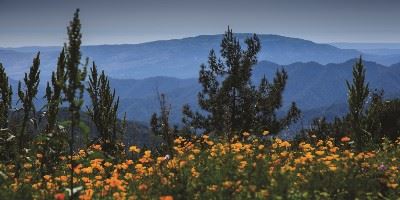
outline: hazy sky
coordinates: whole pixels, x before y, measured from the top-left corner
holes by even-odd
[[[155,40],[179,38],[204,34],[216,34],[223,33],[229,24],[235,32],[250,32],[270,34],[277,34],[313,40],[317,42],[400,42],[400,0],[237,0],[76,0],[0,0],[0,46],[61,45],[66,39],[66,26],[76,8],[80,8],[83,27],[84,44],[104,44],[137,43]]]

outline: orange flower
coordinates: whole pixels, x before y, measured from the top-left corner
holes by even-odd
[[[65,198],[65,194],[63,193],[58,193],[54,195],[54,198],[57,200],[64,200]]]
[[[60,181],[65,182],[69,181],[68,180],[67,176],[60,176]]]
[[[148,186],[145,184],[140,184],[138,187],[139,190],[144,191],[148,189]]]
[[[51,177],[50,175],[44,175],[43,178],[47,181],[49,181]]]
[[[341,142],[349,142],[351,139],[348,137],[346,136],[341,138]]]
[[[98,150],[98,151],[102,150],[102,149],[101,145],[96,144],[98,145],[93,145],[93,149]]]
[[[169,195],[165,195],[167,196],[160,196],[160,198],[158,199],[163,200],[173,200],[174,199],[173,196]]]

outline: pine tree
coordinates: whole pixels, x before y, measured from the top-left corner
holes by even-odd
[[[351,124],[352,132],[354,136],[355,141],[358,148],[361,149],[367,139],[367,134],[363,128],[362,129],[362,125],[365,115],[365,109],[366,101],[368,97],[369,93],[369,84],[365,80],[365,75],[366,71],[365,71],[361,56],[353,67],[353,78],[352,83],[346,81],[347,86],[348,90],[348,98],[349,112],[348,116],[350,120]]]
[[[19,101],[22,103],[23,113],[22,125],[16,138],[17,138],[16,153],[17,157],[16,159],[17,173],[19,173],[21,162],[22,155],[23,151],[27,146],[28,138],[25,132],[27,128],[28,122],[31,121],[30,118],[33,115],[35,115],[36,111],[33,100],[36,96],[38,92],[38,88],[40,79],[40,72],[39,68],[40,64],[40,53],[37,53],[37,56],[33,60],[33,64],[30,68],[29,74],[25,73],[24,82],[24,88],[23,90],[21,81],[19,81],[18,88],[18,93]]]
[[[178,133],[177,127],[172,127],[170,126],[169,117],[171,109],[171,105],[168,105],[167,103],[165,94],[158,94],[158,98],[160,105],[160,114],[153,113],[150,122],[151,129],[154,134],[158,136],[161,136],[163,141],[161,145],[161,149],[162,153],[168,154],[172,156],[173,154],[173,146],[174,140]]]
[[[56,72],[52,73],[51,83],[51,87],[49,81],[47,84],[46,90],[47,108],[46,117],[47,115],[48,124],[47,122],[46,132],[49,133],[53,132],[54,129],[56,125],[57,116],[59,111],[60,106],[62,103],[62,91],[65,86],[65,81],[66,77],[65,70],[66,64],[65,55],[65,51],[63,48],[59,56],[57,66]]]
[[[13,157],[13,151],[9,151],[15,147],[15,133],[12,133],[8,128],[8,121],[9,111],[12,106],[12,88],[9,82],[8,77],[2,64],[0,62],[0,161],[10,161]]]
[[[0,129],[6,129],[8,126],[8,117],[9,109],[11,108],[12,98],[12,88],[10,84],[9,83],[8,77],[2,64],[1,62],[0,65],[0,96],[1,94],[0,103]]]
[[[233,34],[232,30],[229,27],[223,38],[220,52],[222,59],[218,59],[214,50],[211,50],[208,59],[208,65],[200,65],[199,81],[202,86],[202,91],[198,93],[198,101],[200,108],[206,113],[193,112],[187,104],[183,108],[183,112],[184,116],[182,120],[185,125],[185,130],[202,130],[207,133],[212,133],[230,138],[245,131],[258,131],[268,129],[278,132],[285,126],[287,126],[298,118],[300,113],[294,102],[288,114],[284,119],[277,119],[275,112],[282,106],[282,93],[286,83],[287,76],[286,71],[278,72],[273,84],[269,84],[264,77],[258,90],[251,82],[252,70],[257,61],[257,53],[261,50],[261,45],[259,39],[255,34],[245,40],[247,50],[242,50],[239,41]]]
[[[23,148],[22,144],[25,131],[27,123],[31,114],[36,112],[33,100],[36,96],[37,95],[40,78],[40,72],[39,68],[40,64],[40,53],[38,53],[36,57],[33,60],[33,64],[30,68],[29,76],[26,72],[25,75],[24,80],[25,88],[25,92],[22,88],[22,85],[20,80],[18,86],[18,91],[19,101],[21,101],[23,108],[24,115],[23,118],[22,127],[20,131],[20,147]]]
[[[103,151],[111,155],[115,155],[119,152],[118,143],[122,137],[119,133],[122,133],[118,125],[118,115],[119,97],[115,98],[115,90],[111,90],[111,89],[108,77],[105,74],[103,70],[100,76],[98,76],[97,67],[93,61],[93,66],[91,69],[91,74],[89,77],[89,86],[87,90],[91,98],[91,107],[87,108],[89,116],[90,116],[100,134],[100,141]]]
[[[64,87],[66,78],[65,73],[65,51],[63,48],[58,59],[56,71],[52,73],[51,82],[47,82],[46,93],[45,97],[47,101],[46,110],[45,115],[47,119],[47,123],[46,128],[42,135],[41,139],[42,147],[41,151],[42,156],[41,169],[43,175],[47,173],[51,173],[53,168],[57,165],[57,158],[62,155],[63,151],[64,151],[65,137],[62,130],[57,126],[57,118],[62,101],[62,91]]]
[[[273,83],[269,83],[265,76],[262,79],[259,86],[257,94],[256,115],[256,120],[257,127],[256,131],[259,132],[266,130],[270,131],[272,133],[278,133],[288,126],[292,123],[297,121],[301,113],[293,101],[288,112],[284,118],[278,119],[276,113],[282,106],[282,102],[283,98],[282,95],[285,88],[288,77],[287,73],[283,68],[281,71],[277,70]]]
[[[71,168],[70,175],[70,190],[72,194],[73,188],[73,181],[74,169],[75,165],[73,161],[73,156],[75,133],[75,129],[79,126],[80,118],[80,112],[83,102],[83,96],[84,86],[83,82],[86,77],[86,71],[87,61],[82,68],[80,68],[81,62],[81,52],[80,50],[82,33],[81,35],[81,25],[79,17],[79,9],[77,9],[71,22],[69,27],[67,28],[69,43],[65,45],[66,55],[66,84],[63,89],[65,96],[66,100],[69,104],[69,109],[71,125],[70,128],[69,151]],[[73,199],[73,195],[70,195],[71,199]]]

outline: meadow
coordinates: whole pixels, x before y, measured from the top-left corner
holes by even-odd
[[[252,70],[258,61],[257,55],[261,48],[260,38],[255,34],[244,41],[247,47],[243,49],[240,42],[229,27],[223,36],[219,59],[215,50],[210,50],[207,64],[200,65],[199,79],[202,89],[198,94],[198,103],[201,110],[194,109],[188,104],[182,107],[182,124],[173,125],[170,120],[171,107],[164,93],[157,93],[161,112],[152,114],[147,129],[155,144],[146,146],[138,139],[131,143],[127,142],[130,137],[125,113],[122,120],[118,112],[120,100],[104,71],[98,71],[94,61],[89,69],[89,61],[82,62],[81,43],[81,26],[78,8],[67,29],[68,41],[60,52],[56,68],[47,84],[44,99],[47,103],[39,109],[34,102],[39,98],[40,66],[40,51],[36,54],[29,71],[13,90],[4,66],[0,64],[0,199],[83,199],[158,199],[162,200],[185,199],[399,199],[400,115],[400,99],[385,99],[384,92],[369,88],[361,55],[352,68],[353,79],[346,81],[348,92],[348,114],[329,121],[323,117],[315,119],[309,129],[298,130],[291,140],[284,140],[281,133],[300,121],[303,113],[294,101],[284,115],[280,113],[288,74],[284,68],[277,70],[273,79],[261,78],[259,85],[254,85],[251,79]],[[13,94],[18,94],[17,105],[14,107]],[[84,103],[84,95],[90,96],[90,102]],[[138,146],[124,146],[132,143]],[[92,131],[87,124],[91,124]]]
[[[373,151],[354,152],[352,145],[354,144],[351,138],[345,136],[336,142],[332,139],[322,140],[312,136],[308,142],[291,142],[268,136],[268,131],[255,135],[245,132],[242,139],[236,137],[228,141],[207,136],[186,138],[179,137],[174,140],[174,155],[155,155],[152,151],[133,146],[126,151],[117,163],[105,157],[100,145],[93,145],[87,149],[82,149],[72,157],[78,163],[74,170],[74,194],[80,199],[236,199],[396,199],[400,194],[398,184],[400,180],[399,172],[400,140],[393,142],[384,139],[379,148]],[[61,157],[55,174],[40,176],[37,172],[40,167],[42,155],[38,154],[24,163],[21,178],[15,178],[15,165],[0,165],[0,199],[67,199],[69,195],[68,183],[70,167],[67,157]]]

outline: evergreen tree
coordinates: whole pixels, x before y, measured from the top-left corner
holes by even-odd
[[[347,86],[348,90],[348,99],[349,111],[350,111],[348,116],[351,123],[352,133],[354,135],[354,139],[358,148],[362,148],[368,137],[367,137],[365,129],[364,130],[362,126],[365,115],[365,109],[366,101],[368,97],[369,93],[369,84],[365,82],[365,75],[366,71],[365,71],[361,56],[353,67],[353,78],[352,83],[346,81]]]
[[[273,83],[269,83],[265,76],[262,79],[259,86],[257,95],[256,114],[255,122],[257,123],[257,127],[256,131],[261,132],[267,130],[273,133],[278,133],[286,127],[288,127],[291,123],[296,122],[299,117],[301,113],[293,101],[288,112],[284,118],[278,119],[276,113],[282,106],[282,96],[288,77],[287,73],[283,68],[281,71],[277,71],[274,79]]]
[[[83,82],[86,77],[86,71],[87,61],[82,68],[80,68],[81,62],[81,52],[80,50],[82,33],[81,35],[81,25],[79,17],[79,9],[77,9],[74,15],[73,19],[70,23],[70,25],[67,29],[69,41],[65,48],[66,52],[66,84],[63,90],[64,90],[66,100],[69,104],[69,109],[71,125],[70,128],[69,151],[71,168],[70,177],[70,190],[72,195],[73,188],[73,176],[75,164],[73,161],[73,155],[75,134],[76,128],[78,128],[80,120],[80,113],[81,107],[83,103],[83,96],[84,86]],[[74,197],[71,195],[71,199]]]
[[[0,96],[1,94],[0,103],[0,128],[5,130],[8,126],[8,117],[9,109],[11,108],[12,98],[12,88],[10,84],[9,83],[8,77],[2,64],[1,62],[0,65]]]
[[[46,93],[45,97],[47,101],[46,110],[45,115],[47,119],[47,123],[46,128],[42,135],[39,139],[41,139],[41,151],[42,156],[41,169],[42,176],[43,175],[53,172],[52,171],[57,165],[57,159],[63,154],[65,145],[65,138],[64,131],[60,129],[57,125],[57,118],[62,101],[62,91],[64,87],[66,78],[65,73],[65,51],[63,48],[58,59],[56,71],[52,73],[51,84],[47,81]]]
[[[93,66],[91,69],[91,76],[89,76],[89,86],[87,90],[91,98],[92,105],[86,109],[88,109],[88,113],[95,125],[100,134],[100,143],[102,146],[103,151],[111,155],[116,155],[121,150],[118,146],[119,139],[123,137],[118,134],[122,133],[118,126],[118,118],[117,118],[119,102],[119,97],[115,98],[115,90],[112,91],[110,85],[108,78],[102,70],[100,77],[98,76],[97,67],[93,61]]]
[[[33,60],[33,64],[30,68],[29,74],[25,73],[24,81],[25,89],[24,91],[22,87],[21,81],[19,81],[18,88],[18,93],[19,101],[22,103],[23,113],[22,125],[17,136],[16,154],[17,156],[16,160],[17,172],[18,174],[20,168],[22,155],[23,151],[27,146],[27,142],[29,141],[30,136],[25,134],[27,127],[29,121],[35,121],[29,118],[36,113],[35,107],[33,101],[37,94],[40,78],[39,79],[40,73],[39,67],[40,65],[40,53],[37,53],[37,56]]]
[[[9,82],[8,77],[2,64],[0,62],[0,161],[11,161],[14,152],[10,151],[10,149],[13,149],[13,145],[15,145],[15,135],[8,128],[8,122],[9,110],[11,109],[12,99],[12,88]]]
[[[23,149],[24,138],[24,134],[26,130],[27,123],[31,114],[35,114],[36,112],[33,100],[36,96],[38,91],[40,71],[39,69],[40,63],[40,53],[38,53],[36,57],[33,60],[33,64],[30,68],[29,76],[26,72],[24,78],[25,90],[23,90],[22,86],[21,81],[19,81],[18,86],[18,94],[19,100],[22,104],[24,114],[19,136],[19,147]]]
[[[214,133],[221,136],[233,137],[235,135],[240,135],[241,132],[248,131],[273,130],[276,134],[285,126],[287,126],[298,118],[300,112],[294,104],[285,118],[278,120],[275,113],[277,109],[281,107],[282,95],[286,82],[287,76],[286,71],[278,72],[273,84],[269,84],[264,77],[258,90],[252,83],[251,78],[253,66],[257,63],[257,53],[261,50],[261,45],[259,39],[255,34],[244,41],[247,46],[247,50],[242,50],[238,39],[233,34],[232,30],[229,27],[223,38],[220,52],[222,59],[218,59],[213,49],[209,52],[208,65],[200,65],[199,81],[203,88],[198,94],[198,103],[205,114],[191,111],[188,105],[184,105],[183,112],[184,116],[182,120],[187,130],[191,129],[202,130],[207,133]]]
[[[161,149],[162,153],[166,154],[173,155],[173,150],[174,140],[178,133],[177,127],[171,127],[169,121],[169,117],[171,109],[171,105],[168,105],[166,99],[165,94],[158,94],[159,101],[160,105],[160,113],[159,117],[156,113],[153,113],[153,114],[150,121],[151,129],[154,134],[158,136],[161,136],[163,141],[161,145]]]

